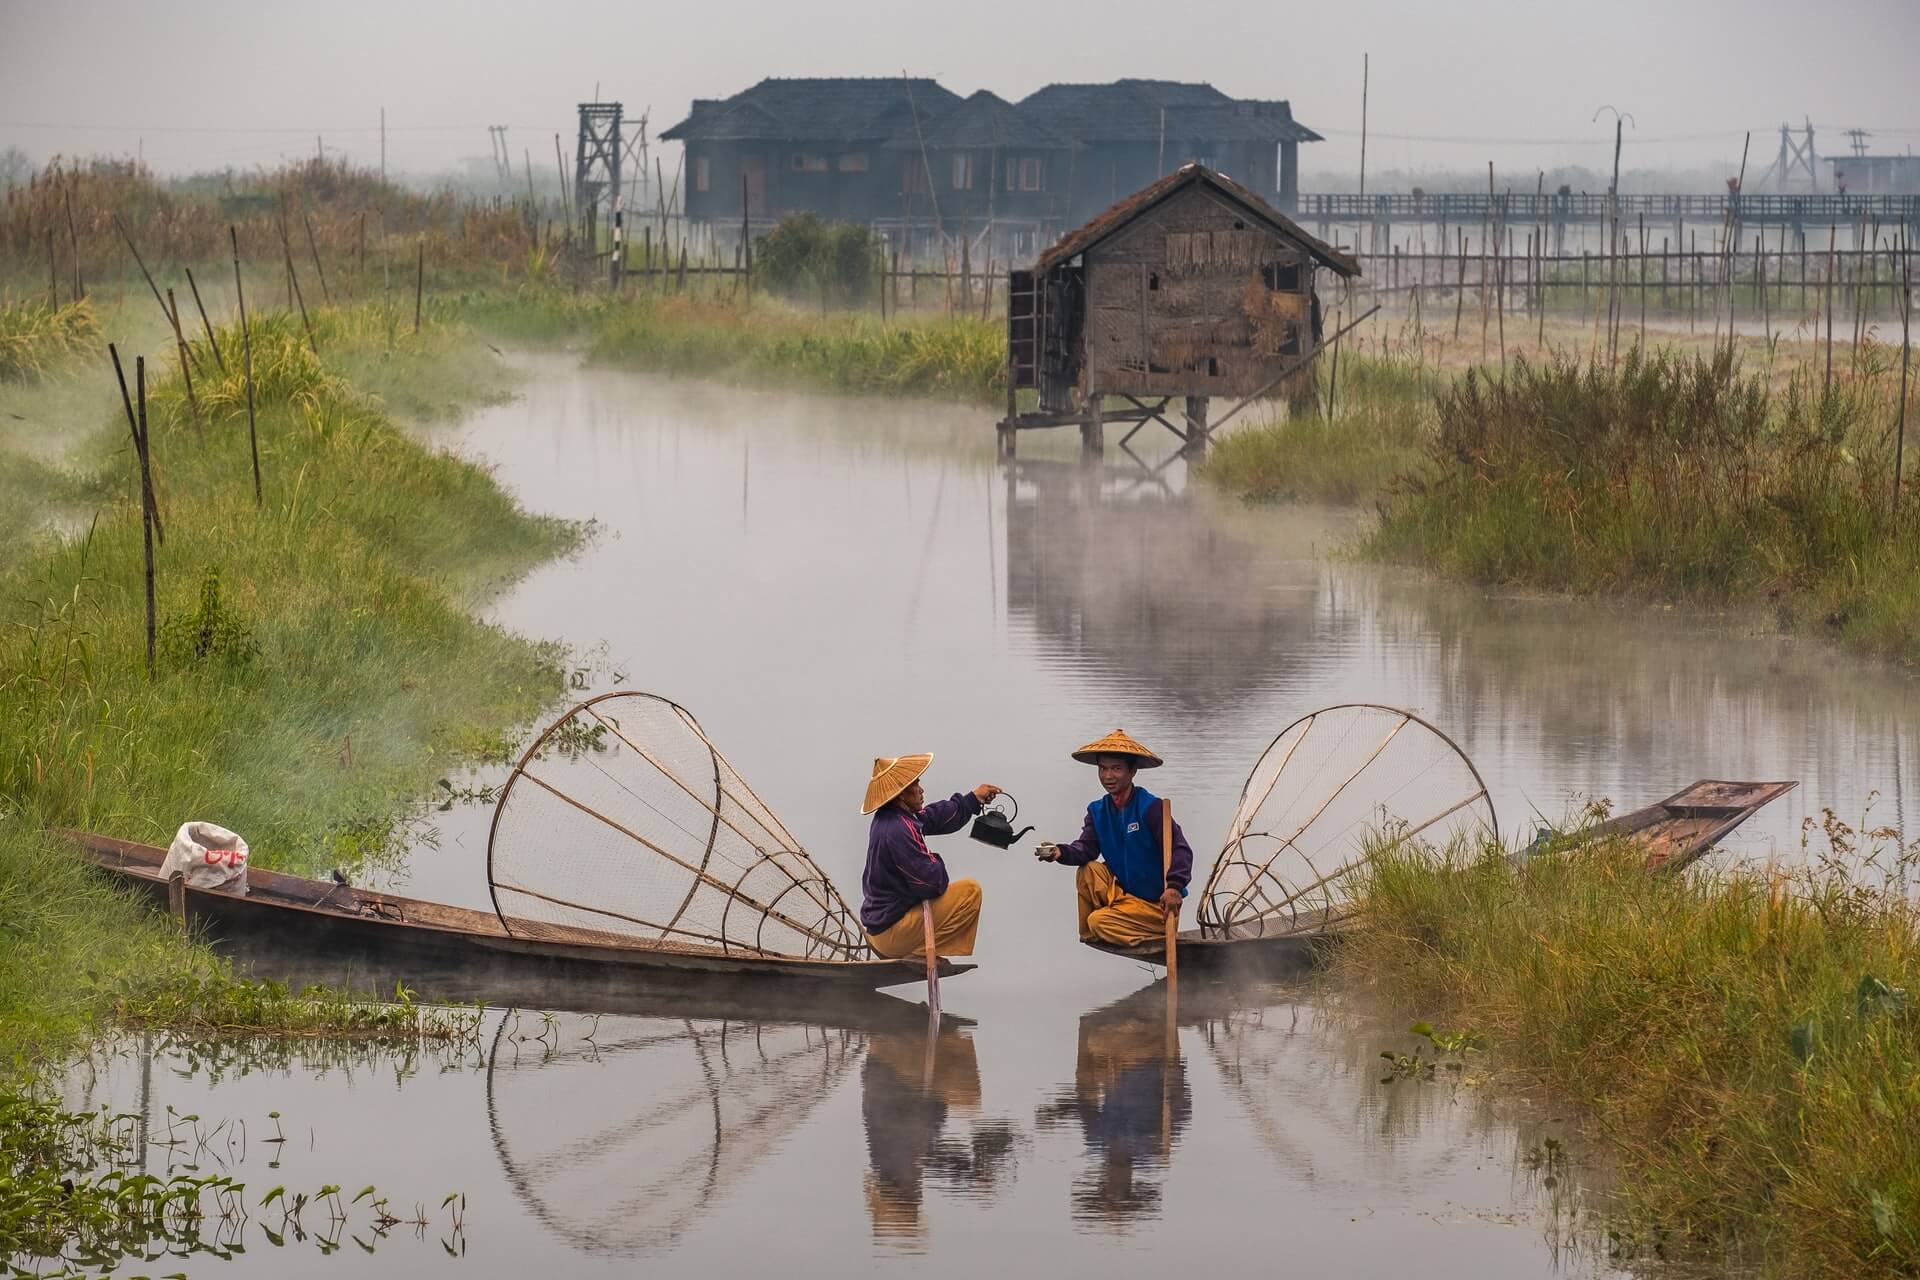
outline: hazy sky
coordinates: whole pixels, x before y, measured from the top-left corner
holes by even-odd
[[[924,74],[963,94],[981,86],[1014,99],[1045,83],[1136,76],[1209,81],[1235,96],[1290,99],[1296,116],[1329,139],[1302,149],[1305,178],[1357,168],[1363,49],[1371,56],[1368,170],[1499,165],[1505,172],[1609,160],[1611,125],[1590,119],[1603,102],[1633,113],[1626,166],[1737,165],[1743,130],[1752,129],[1755,174],[1778,153],[1778,124],[1813,117],[1823,154],[1842,152],[1842,127],[1875,129],[1874,149],[1906,151],[1920,143],[1920,0],[1612,0],[1606,5],[1483,0],[1430,3],[1348,0],[1312,4],[1216,0],[1083,4],[982,0],[963,6],[761,0],[665,5],[630,0],[466,5],[410,0],[179,0],[173,3],[0,0],[0,140],[35,155],[136,152],[161,171],[268,164],[324,146],[376,164],[380,106],[387,108],[389,165],[408,170],[439,170],[488,153],[487,125],[508,124],[511,155],[551,167],[554,131],[572,136],[574,106],[594,93],[650,113],[654,132],[681,119],[691,97],[724,97],[766,76]]]

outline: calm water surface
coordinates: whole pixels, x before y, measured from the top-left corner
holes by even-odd
[[[866,822],[856,813],[873,755],[933,751],[932,795],[990,780],[1011,789],[1040,836],[1069,839],[1097,785],[1070,749],[1121,726],[1168,758],[1154,779],[1209,862],[1249,767],[1275,734],[1302,713],[1336,701],[1380,701],[1412,708],[1454,735],[1485,776],[1509,838],[1598,796],[1632,808],[1702,777],[1800,778],[1802,787],[1747,826],[1720,857],[1796,856],[1802,818],[1823,808],[1905,825],[1912,800],[1916,690],[1910,679],[1730,620],[1483,594],[1331,559],[1353,517],[1306,508],[1245,512],[1189,494],[1177,460],[1153,474],[1120,453],[1092,473],[1071,461],[1072,434],[1024,442],[1018,466],[996,465],[987,411],[769,394],[577,368],[561,358],[533,360],[525,396],[442,434],[446,443],[488,460],[529,507],[600,522],[591,546],[503,591],[490,616],[511,629],[601,651],[587,685],[657,690],[689,708],[845,893],[857,893]],[[120,1106],[247,1118],[255,1148],[240,1171],[255,1186],[377,1183],[398,1205],[468,1194],[464,1259],[442,1248],[446,1221],[327,1257],[310,1242],[195,1269],[480,1274],[631,1272],[638,1261],[667,1274],[1078,1271],[1163,1275],[1171,1268],[1287,1264],[1305,1273],[1525,1276],[1605,1273],[1607,1260],[1559,1245],[1603,1177],[1580,1163],[1550,1189],[1529,1154],[1571,1134],[1554,1114],[1451,1081],[1382,1083],[1380,1050],[1412,1047],[1399,1022],[1301,988],[1185,998],[1172,1036],[1150,972],[1075,945],[1071,875],[952,836],[941,849],[986,890],[977,969],[942,989],[957,1024],[930,1040],[922,1014],[894,1000],[784,1025],[677,1018],[494,1015],[464,1049],[406,1059],[333,1053],[211,1066],[178,1050],[127,1045],[76,1077],[75,1090]],[[486,809],[445,812],[397,883],[423,897],[484,906]],[[277,1108],[289,1140],[274,1171],[256,1143]],[[1166,446],[1142,435],[1140,456],[1160,468]]]

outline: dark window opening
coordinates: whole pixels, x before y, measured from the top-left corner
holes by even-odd
[[[1235,230],[1243,230],[1247,227],[1243,220],[1235,219],[1233,226]]]
[[[1209,356],[1207,362],[1207,373],[1209,377],[1218,377],[1218,363],[1217,358]]]
[[[1262,275],[1267,288],[1273,291],[1298,292],[1301,286],[1300,279],[1300,269],[1299,264],[1270,263],[1263,268]]]
[[[1160,284],[1157,273],[1150,273],[1148,281],[1148,287],[1150,291],[1158,291]]]

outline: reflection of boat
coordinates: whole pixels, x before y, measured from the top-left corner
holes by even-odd
[[[1664,800],[1597,825],[1585,833],[1589,839],[1622,838],[1644,850],[1648,870],[1679,870],[1692,862],[1763,807],[1797,786],[1799,782],[1744,782],[1701,780]]]
[[[1177,935],[1178,962],[1182,972],[1197,975],[1276,976],[1309,968],[1351,925],[1350,919],[1311,910],[1287,921],[1256,920],[1219,930],[1212,928],[1185,930]],[[1083,944],[1102,952],[1155,964],[1165,964],[1164,943],[1158,940],[1133,946],[1120,946],[1091,940]]]
[[[705,1010],[715,996],[762,996],[782,1004],[800,995],[862,992],[924,978],[922,962],[776,957],[541,923],[535,936],[511,936],[496,914],[390,895],[249,867],[245,894],[182,886],[176,913],[207,930],[217,942],[256,953],[307,958],[374,978],[389,992],[394,978],[426,994],[480,999],[499,1004],[521,999],[555,1008],[615,1009],[639,995],[684,998]],[[85,858],[164,905],[169,903],[170,885],[159,874],[166,850],[102,836],[72,832]],[[964,972],[975,966],[942,960],[942,975]]]
[[[925,1011],[898,1001],[868,1000],[855,1018],[778,1016],[747,1022],[701,1016],[548,1020],[509,1013],[495,1032],[485,1079],[492,1142],[509,1182],[539,1220],[582,1253],[627,1257],[667,1251],[792,1135],[859,1063],[870,1038],[892,1028],[926,1029]]]

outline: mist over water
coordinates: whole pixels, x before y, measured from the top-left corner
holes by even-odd
[[[1796,857],[1801,819],[1824,806],[1906,824],[1913,742],[1911,680],[1734,618],[1506,595],[1435,583],[1338,557],[1361,517],[1309,507],[1238,509],[1187,491],[1182,464],[1145,434],[1094,470],[1073,461],[1074,433],[1028,433],[1017,464],[997,464],[986,410],[776,394],[579,368],[567,357],[528,357],[525,394],[435,436],[489,463],[529,508],[600,522],[592,544],[503,591],[488,611],[504,627],[598,651],[582,691],[640,687],[681,701],[840,888],[857,895],[867,822],[856,813],[871,756],[931,750],[930,795],[991,781],[1010,788],[1038,833],[1006,853],[950,835],[935,847],[986,891],[976,970],[942,985],[948,1024],[931,1040],[922,1009],[891,997],[788,1018],[491,1013],[466,1045],[341,1060],[329,1050],[117,1046],[75,1072],[73,1099],[160,1114],[284,1118],[288,1144],[235,1166],[249,1184],[371,1183],[403,1203],[468,1196],[463,1258],[403,1230],[346,1255],[355,1274],[628,1273],[637,1261],[691,1274],[977,1272],[1015,1258],[1041,1272],[1094,1260],[1119,1274],[1159,1274],[1194,1260],[1383,1274],[1419,1264],[1461,1276],[1609,1275],[1587,1212],[1606,1207],[1611,1173],[1554,1106],[1479,1087],[1474,1055],[1433,1079],[1396,1079],[1379,1055],[1413,1048],[1402,1016],[1310,984],[1185,990],[1174,1029],[1148,969],[1076,945],[1071,876],[1027,856],[1035,837],[1071,838],[1097,785],[1070,749],[1121,726],[1168,759],[1151,784],[1173,800],[1206,872],[1249,766],[1282,727],[1328,702],[1379,701],[1412,708],[1455,737],[1485,777],[1509,843],[1594,796],[1638,806],[1703,777],[1800,778],[1802,787],[1748,823],[1718,858]],[[402,876],[412,896],[485,906],[486,806],[441,812]],[[311,1240],[270,1249],[256,1241],[226,1272],[338,1273]]]

